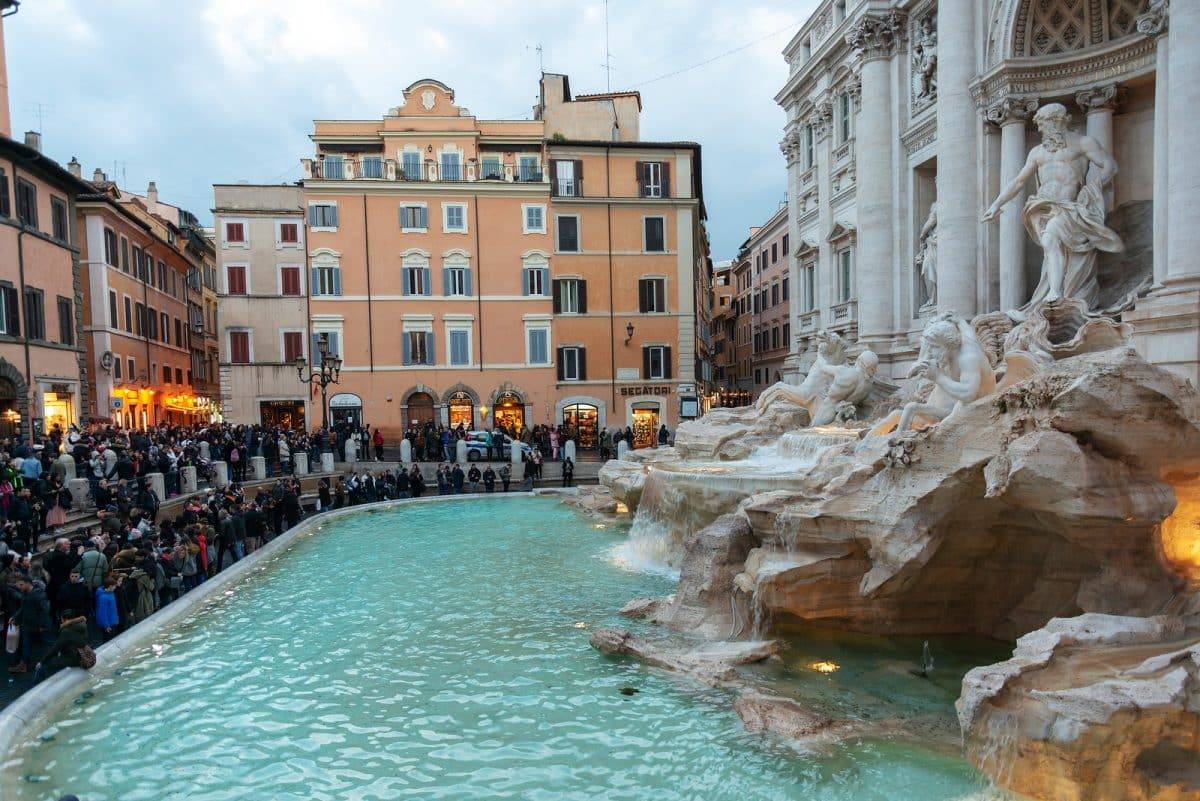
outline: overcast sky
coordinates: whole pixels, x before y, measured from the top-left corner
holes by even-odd
[[[595,0],[443,0],[437,3],[391,0],[26,0],[5,25],[14,134],[40,127],[46,152],[63,163],[77,155],[88,178],[98,165],[135,192],[156,179],[161,198],[211,220],[213,182],[292,182],[300,177],[299,159],[313,150],[307,137],[314,118],[377,118],[401,101],[401,89],[420,77],[435,77],[455,89],[457,101],[480,118],[527,118],[536,99],[540,42],[546,70],[568,73],[574,94],[605,90],[604,4]],[[609,0],[612,89],[639,88],[643,97],[642,138],[695,140],[702,144],[704,188],[714,260],[732,257],[751,226],[766,220],[785,196],[785,165],[777,147],[785,115],[772,99],[787,76],[781,50],[817,0]],[[36,104],[45,106],[40,124]]]

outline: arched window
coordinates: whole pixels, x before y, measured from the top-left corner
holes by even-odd
[[[448,296],[469,296],[473,294],[469,259],[466,254],[460,251],[451,251],[443,256],[443,295]]]
[[[429,256],[423,252],[414,250],[405,253],[402,258],[402,295],[431,295],[429,260]]]
[[[311,276],[311,291],[313,296],[340,296],[342,292],[342,286],[340,264],[340,256],[335,252],[327,249],[323,249],[316,252],[312,259]]]

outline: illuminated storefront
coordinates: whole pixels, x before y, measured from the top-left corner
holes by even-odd
[[[494,406],[493,413],[495,426],[504,428],[510,431],[520,432],[525,426],[525,407],[523,399],[514,392],[508,391],[497,396]]]
[[[78,420],[77,384],[63,382],[40,382],[41,392],[41,427],[44,432],[49,432],[57,428],[64,431]]]
[[[568,436],[574,435],[579,449],[596,449],[598,441],[599,421],[599,409],[595,405],[583,403],[576,403],[564,407],[562,411],[562,423],[566,429]]]
[[[273,400],[260,402],[260,421],[264,426],[273,427],[277,426],[290,429],[302,431],[306,429],[305,405],[303,400]]]
[[[474,401],[468,393],[460,390],[451,394],[447,400],[447,406],[449,426],[455,428],[461,425],[464,430],[471,430],[474,426]]]

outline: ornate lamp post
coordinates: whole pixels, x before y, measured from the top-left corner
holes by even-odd
[[[322,408],[322,425],[327,432],[329,428],[327,393],[327,387],[331,384],[338,384],[342,359],[336,356],[328,355],[329,346],[327,340],[319,337],[317,347],[320,357],[319,364],[309,368],[307,378],[305,374],[306,360],[302,354],[296,357],[295,364],[299,379],[302,383],[317,384],[321,390]]]

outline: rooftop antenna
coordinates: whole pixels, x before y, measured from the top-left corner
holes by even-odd
[[[51,105],[39,102],[27,104],[27,109],[30,114],[37,118],[38,124],[37,130],[44,133],[44,119],[52,109]]]
[[[544,73],[544,49],[541,43],[539,43],[533,47],[527,46],[525,50],[533,50],[537,52],[539,63],[539,72]]]
[[[609,40],[609,27],[608,0],[604,0],[605,28],[605,61],[604,68],[606,72],[606,91],[611,93],[611,56]]]
[[[114,160],[112,178],[113,182],[117,182],[117,177],[120,173],[121,179],[118,185],[122,187],[127,186],[127,182],[126,171],[127,163],[125,162]]]

